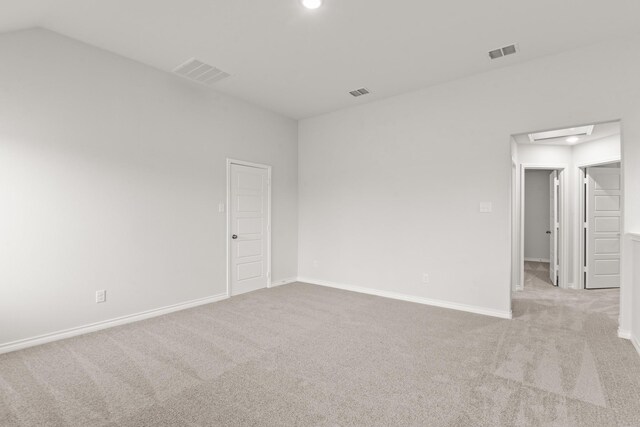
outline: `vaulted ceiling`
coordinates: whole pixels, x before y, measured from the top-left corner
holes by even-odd
[[[470,1],[378,0],[326,0],[319,10],[306,10],[298,0],[3,0],[0,4],[0,32],[40,26],[169,72],[189,58],[195,57],[230,73],[231,77],[216,83],[215,89],[295,118],[304,118],[497,68],[639,32],[640,1],[634,0],[538,0],[532,1],[498,0]],[[520,53],[489,62],[487,51],[513,43],[519,43]],[[373,94],[355,98],[347,92],[363,87],[368,88]],[[584,63],[576,64],[577,71],[598,58],[584,58]]]

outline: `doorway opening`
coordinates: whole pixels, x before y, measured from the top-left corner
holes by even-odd
[[[533,286],[539,284],[554,286],[559,286],[561,282],[560,271],[567,267],[560,268],[560,260],[564,259],[560,255],[560,249],[563,245],[562,233],[565,227],[562,215],[564,210],[561,202],[562,188],[560,184],[560,178],[566,169],[534,169],[525,167],[523,178],[524,186],[523,197],[524,201],[523,220],[523,258],[524,286]],[[534,276],[537,280],[533,280]]]
[[[253,291],[271,286],[271,166],[243,161],[227,159],[227,295],[231,296]]]
[[[546,285],[539,287],[555,293],[555,301],[567,301],[569,297],[561,292],[585,292],[585,298],[619,298],[621,268],[620,263],[622,247],[620,239],[623,233],[623,163],[621,145],[621,126],[619,121],[615,121],[518,134],[511,136],[512,196],[512,287],[512,299],[526,289],[528,281]]]
[[[520,205],[518,221],[520,238],[519,257],[519,281],[515,289],[519,291],[524,289],[527,282],[531,283],[534,276],[541,278],[546,275],[543,280],[551,286],[563,288],[568,288],[567,272],[568,268],[568,229],[567,225],[568,199],[566,194],[568,165],[547,163],[532,164],[528,163],[520,163]]]

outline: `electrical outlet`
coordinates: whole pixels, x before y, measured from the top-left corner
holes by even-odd
[[[106,302],[106,290],[100,290],[96,291],[96,303],[102,303]]]
[[[426,284],[430,283],[429,282],[429,274],[425,273],[423,273],[422,278],[422,282]]]

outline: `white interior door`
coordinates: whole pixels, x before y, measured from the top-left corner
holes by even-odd
[[[268,169],[237,164],[232,163],[230,167],[230,225],[229,230],[231,234],[230,253],[230,287],[231,295],[236,295],[267,287],[270,279],[269,253],[269,187],[269,176]]]
[[[585,287],[590,289],[597,288],[609,288],[620,287],[620,260],[621,204],[621,180],[619,168],[592,167],[587,169],[587,278]]]
[[[558,190],[559,188],[558,171],[552,171],[550,175],[550,218],[549,222],[550,240],[550,262],[549,269],[551,282],[556,286],[558,286],[559,267],[558,250],[559,226],[559,194]]]

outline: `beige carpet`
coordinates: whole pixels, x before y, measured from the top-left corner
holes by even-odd
[[[640,426],[640,358],[629,342],[616,338],[617,290],[568,292],[544,284],[544,276],[529,268],[527,285],[514,301],[515,320],[510,321],[298,283],[261,291],[170,315],[0,356],[0,425],[17,426],[262,426],[318,425],[405,426],[510,426],[541,425]]]

